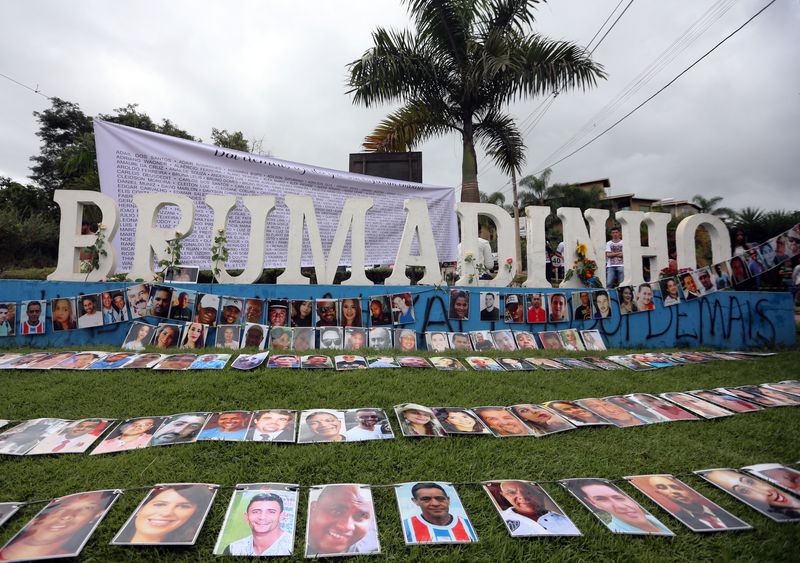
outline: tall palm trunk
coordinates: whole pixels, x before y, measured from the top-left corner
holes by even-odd
[[[461,202],[480,203],[480,196],[477,177],[477,161],[475,149],[472,123],[470,115],[469,119],[465,119],[463,131],[462,181]]]

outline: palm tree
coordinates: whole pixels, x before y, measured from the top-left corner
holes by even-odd
[[[551,168],[547,168],[538,176],[532,175],[528,175],[519,180],[519,184],[522,188],[521,201],[521,206],[535,205],[538,206],[547,205],[549,200],[553,198],[555,194],[555,186],[550,186],[549,182],[552,172]]]
[[[736,214],[733,210],[727,207],[723,207],[717,206],[722,202],[723,198],[719,196],[708,198],[706,198],[700,195],[695,195],[691,201],[699,207],[699,213],[707,213],[721,218],[724,220],[729,220]]]
[[[534,0],[406,0],[416,32],[378,30],[373,32],[374,46],[348,65],[350,90],[354,103],[368,107],[381,103],[402,102],[402,106],[382,121],[362,144],[366,151],[405,151],[432,137],[451,132],[460,133],[463,143],[461,201],[479,202],[475,142],[487,148],[493,161],[502,165],[509,152],[492,150],[503,146],[504,140],[521,137],[514,119],[502,110],[512,100],[576,88],[587,89],[606,76],[601,66],[593,62],[585,50],[572,43],[547,39],[532,31]]]

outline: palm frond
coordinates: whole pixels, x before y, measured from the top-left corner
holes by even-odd
[[[446,108],[421,102],[411,102],[388,116],[365,139],[361,146],[368,152],[402,152],[410,150],[418,144],[432,137],[457,128],[455,124],[451,122],[449,115],[445,112]]]

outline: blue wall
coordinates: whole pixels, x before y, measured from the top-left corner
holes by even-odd
[[[660,308],[660,297],[654,297],[658,308],[651,312],[620,316],[614,294],[613,313],[610,319],[552,324],[513,324],[482,322],[478,320],[480,290],[470,287],[470,302],[471,319],[467,321],[447,321],[448,287],[439,289],[423,286],[260,285],[174,284],[194,291],[241,297],[308,299],[327,297],[338,298],[408,292],[414,295],[417,332],[434,330],[461,331],[509,328],[535,331],[558,330],[566,328],[597,329],[604,333],[609,347],[629,348],[661,348],[707,346],[728,349],[793,345],[796,339],[793,302],[789,293],[754,292],[723,292],[668,308]],[[51,329],[50,299],[124,288],[132,283],[101,283],[53,282],[22,280],[0,280],[0,302],[47,299],[47,327]],[[130,323],[116,325],[39,335],[0,338],[0,348],[29,347],[74,347],[88,349],[94,344],[121,345]],[[503,288],[500,293],[524,293],[535,291],[516,288]],[[534,290],[549,293],[560,291],[555,289]],[[420,336],[419,345],[424,348],[424,341]]]

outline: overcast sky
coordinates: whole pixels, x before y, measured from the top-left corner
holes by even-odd
[[[362,139],[393,107],[365,108],[354,106],[345,92],[345,66],[371,46],[370,32],[378,26],[400,29],[410,26],[406,8],[397,0],[281,1],[159,1],[79,2],[22,0],[4,2],[0,31],[0,72],[46,93],[77,103],[88,116],[136,102],[156,121],[166,118],[207,141],[213,127],[242,131],[248,139],[263,139],[263,147],[277,158],[345,170],[350,152],[359,152]],[[633,193],[647,197],[723,196],[731,207],[755,206],[767,209],[797,209],[800,118],[800,5],[798,0],[780,0],[659,96],[601,139],[553,168],[552,182],[576,182],[609,177],[612,194]],[[534,128],[526,127],[544,99],[526,99],[510,108],[526,131],[527,161],[523,174],[534,173],[557,158],[550,156],[588,124],[591,133],[576,148],[648,97],[765,5],[767,0],[696,0],[679,4],[657,0],[636,0],[593,55],[610,76],[589,92],[562,92]],[[47,99],[0,78],[0,174],[24,181],[29,171],[29,157],[39,152],[33,113],[50,107]],[[587,44],[619,0],[554,0],[537,9],[537,31],[549,37]],[[461,141],[455,134],[422,145],[424,182],[455,187],[460,184]],[[691,28],[696,39],[619,106],[614,114],[598,119],[597,115]],[[508,180],[478,154],[481,191],[511,190]],[[696,22],[709,22],[699,34]]]

